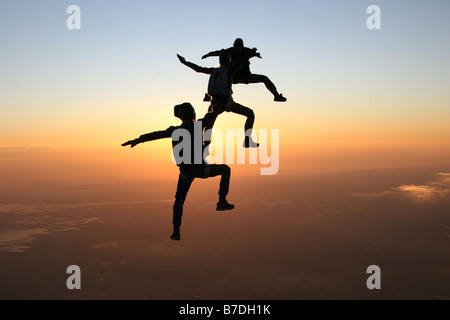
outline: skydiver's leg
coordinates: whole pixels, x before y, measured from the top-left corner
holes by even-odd
[[[228,111],[238,114],[243,115],[247,117],[246,121],[244,125],[245,134],[244,147],[248,148],[249,147],[258,147],[259,145],[258,143],[254,142],[251,138],[255,116],[253,110],[238,103],[234,102],[230,110]]]
[[[226,198],[228,194],[231,174],[231,170],[230,167],[224,164],[211,164],[206,167],[205,173],[201,178],[207,178],[214,177],[220,175],[221,177],[220,182],[219,193],[218,191],[219,196],[219,200],[217,204],[216,210],[221,211],[234,209],[234,205],[228,203]]]
[[[191,178],[186,175],[180,170],[179,179],[178,179],[176,195],[175,196],[175,201],[173,207],[173,233],[170,239],[176,240],[180,240],[180,230],[182,218],[183,208],[186,197],[192,182],[194,178]]]
[[[253,83],[264,83],[266,87],[274,96],[274,100],[277,101],[286,101],[286,98],[285,98],[279,93],[278,92],[275,85],[274,84],[268,77],[264,75],[254,74],[249,74],[245,79],[239,80],[239,79],[235,81],[241,81],[238,83],[248,83],[246,84]]]
[[[213,106],[214,105],[210,105],[208,112],[204,117],[203,120],[204,123],[207,123],[204,130],[205,130],[204,141],[205,148],[208,147],[211,142],[211,140],[212,130],[209,130],[213,128],[213,127],[217,117],[225,110],[222,109],[224,108],[217,105]]]

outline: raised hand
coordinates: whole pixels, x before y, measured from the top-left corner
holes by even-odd
[[[262,59],[262,58],[259,52],[257,52],[257,48],[255,47],[251,50],[254,51],[254,56],[258,57],[258,58]]]
[[[177,55],[177,56],[181,63],[185,64],[186,63],[186,59],[178,54]]]

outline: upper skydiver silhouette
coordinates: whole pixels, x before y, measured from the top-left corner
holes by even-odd
[[[234,209],[234,205],[228,203],[226,197],[228,193],[231,171],[230,167],[224,164],[208,164],[204,159],[203,130],[207,123],[204,118],[196,121],[196,114],[194,109],[190,103],[183,103],[174,107],[174,115],[182,120],[182,124],[178,126],[173,126],[161,131],[156,131],[142,135],[136,139],[130,140],[121,145],[126,146],[130,145],[132,148],[138,144],[163,138],[172,138],[172,142],[174,157],[179,168],[179,175],[173,208],[173,232],[170,238],[173,240],[181,240],[181,235],[180,230],[184,203],[191,184],[195,178],[201,178],[203,179],[220,175],[219,201],[217,203],[216,210],[221,211]],[[180,142],[182,147],[188,142],[190,148],[178,151]],[[184,158],[183,151],[188,151]]]
[[[212,97],[210,106],[207,114],[203,117],[207,124],[205,128],[207,130],[207,139],[205,139],[205,145],[209,147],[211,130],[218,115],[225,111],[239,114],[247,117],[244,127],[245,133],[245,137],[243,145],[246,148],[259,146],[259,144],[253,141],[251,137],[255,116],[253,110],[233,101],[232,94],[232,80],[235,75],[250,57],[256,55],[256,51],[251,51],[244,55],[231,66],[231,55],[227,52],[222,52],[219,56],[220,68],[212,68],[202,67],[188,61],[183,57],[177,54],[177,56],[181,63],[200,73],[210,74],[208,86],[208,94]]]
[[[250,68],[250,63],[248,60],[243,67],[235,74],[233,80],[233,84],[240,84],[259,83],[263,82],[268,90],[274,95],[274,101],[283,102],[287,100],[283,95],[278,92],[274,84],[267,76],[263,75],[255,74],[251,73]],[[262,58],[259,52],[258,54],[256,47],[252,49],[244,47],[244,43],[241,38],[237,38],[234,42],[233,47],[228,48],[210,52],[201,57],[204,59],[213,56],[218,56],[224,51],[228,52],[231,56],[231,63],[232,65],[242,57],[246,55],[250,55]],[[209,101],[206,95],[204,101]]]

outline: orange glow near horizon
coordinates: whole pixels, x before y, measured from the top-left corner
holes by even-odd
[[[61,185],[143,181],[176,180],[178,175],[178,169],[171,159],[171,146],[170,139],[141,144],[131,149],[127,147],[74,149],[66,148],[29,148],[22,149],[12,148],[0,150],[0,172],[4,188],[9,187],[46,184]],[[278,176],[323,171],[328,172],[412,167],[417,166],[447,165],[450,157],[450,141],[377,141],[305,143],[300,142],[293,147],[281,140],[280,145]],[[232,169],[232,176],[240,177],[259,176],[261,168],[270,166],[261,164],[258,159],[258,164],[229,164]]]

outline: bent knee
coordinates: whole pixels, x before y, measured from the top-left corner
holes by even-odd
[[[221,169],[223,173],[224,174],[229,175],[231,173],[231,169],[228,165],[224,164],[222,166],[221,164]]]

